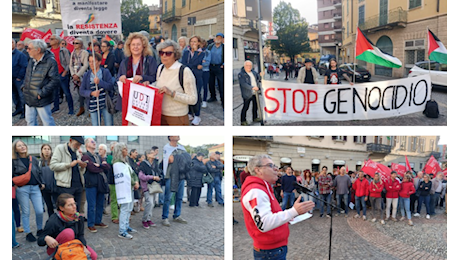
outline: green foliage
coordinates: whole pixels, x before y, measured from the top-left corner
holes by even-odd
[[[308,23],[300,15],[299,10],[293,8],[291,4],[282,1],[279,5],[275,7],[273,14],[273,21],[274,29],[278,38],[278,40],[267,41],[271,49],[279,54],[283,54],[288,57],[293,61],[295,56],[304,52],[308,52],[311,50],[308,35]]]
[[[194,153],[198,153],[200,152],[204,154],[206,158],[208,157],[208,153],[209,153],[208,149],[211,147],[218,145],[216,144],[204,144],[206,145],[196,146],[198,147],[193,147],[189,145],[185,145],[184,147],[188,153],[192,154]]]
[[[149,32],[149,10],[147,6],[142,4],[142,0],[124,0],[121,5],[121,10],[122,32],[126,38],[131,32],[138,32],[144,30]]]

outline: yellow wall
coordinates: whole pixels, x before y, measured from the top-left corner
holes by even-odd
[[[165,12],[170,11],[171,11],[173,6],[172,2],[175,1],[175,7],[176,11],[181,10],[181,14],[184,15],[198,11],[204,9],[208,7],[214,6],[218,4],[223,3],[223,0],[203,0],[195,1],[197,0],[192,1],[186,0],[185,5],[186,6],[182,6],[182,0],[165,0],[168,2],[167,5],[168,10],[164,10]],[[190,3],[191,1],[191,5],[190,7]]]

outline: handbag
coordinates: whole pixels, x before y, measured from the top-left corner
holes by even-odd
[[[163,193],[163,191],[159,183],[154,181],[150,184],[148,184],[149,194]]]
[[[32,156],[29,156],[29,168],[27,172],[19,176],[13,177],[12,180],[15,185],[19,187],[21,187],[25,185],[29,182],[31,177],[32,161]]]
[[[100,172],[102,173],[99,173],[98,178],[97,189],[98,193],[107,194],[108,194],[110,190],[108,185],[107,178],[104,172]]]
[[[204,175],[203,173],[202,182],[202,183],[206,183],[208,184],[213,182],[214,180],[213,176],[209,173],[205,173]]]

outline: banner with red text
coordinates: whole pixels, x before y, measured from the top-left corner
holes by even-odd
[[[431,156],[427,163],[426,164],[423,170],[426,174],[433,174],[435,177],[437,174],[437,173],[442,171],[441,166],[440,168],[438,161],[433,157],[435,156]]]
[[[67,35],[76,37],[81,36],[104,35],[108,34],[113,35],[117,35],[122,34],[122,29],[120,7],[122,1],[94,1],[60,0],[63,29],[67,31]]]
[[[386,81],[373,82],[351,85],[333,85],[288,83],[273,81],[262,81],[262,96],[265,120],[320,121],[328,121],[361,120],[385,118],[409,114],[424,111],[426,102],[431,98],[431,81],[429,75]]]

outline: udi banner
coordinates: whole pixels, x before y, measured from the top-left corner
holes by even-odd
[[[392,163],[391,164],[391,169],[392,171],[396,171],[401,177],[405,177],[404,176],[407,171],[407,170],[406,166],[398,164]]]
[[[262,81],[262,96],[265,119],[270,120],[317,121],[336,121],[377,119],[404,115],[423,111],[427,102],[431,96],[431,79],[429,75],[385,81],[373,82],[351,85],[333,85],[288,83],[273,81]]]
[[[163,94],[159,94],[157,88],[150,86],[148,86],[132,83],[132,81],[127,79],[126,83],[122,84],[122,90],[119,92],[122,93],[122,125],[125,126],[131,123],[135,125],[142,126],[161,125],[161,117]]]
[[[30,28],[27,28],[22,32],[20,40],[23,41],[28,38],[28,39],[32,40],[37,39],[42,39],[45,34],[45,33],[39,30]]]
[[[431,156],[427,163],[426,164],[423,170],[426,174],[433,174],[435,177],[437,174],[437,173],[442,171],[437,160],[433,157],[435,156]]]

